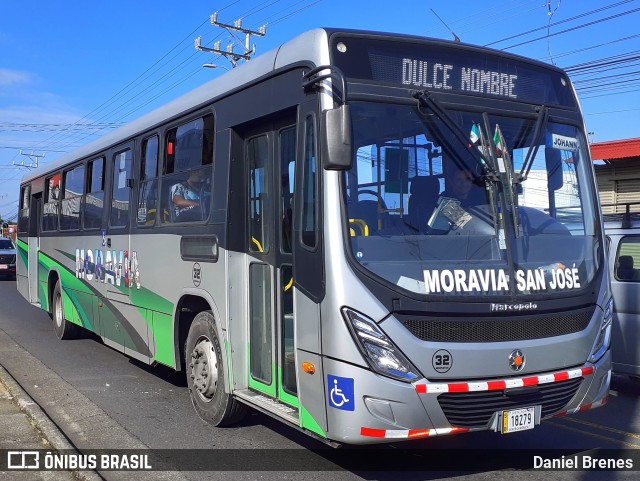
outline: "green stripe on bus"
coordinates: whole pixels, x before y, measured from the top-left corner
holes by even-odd
[[[18,248],[17,251],[25,265],[26,269],[28,269],[28,244],[23,241],[19,239],[18,239],[16,244]]]
[[[306,429],[313,432],[318,435],[325,438],[327,437],[326,434],[318,424],[313,417],[304,407],[305,406],[300,406],[299,410],[301,422],[301,426]]]

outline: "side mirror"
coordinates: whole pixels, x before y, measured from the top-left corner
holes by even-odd
[[[325,111],[322,113],[321,134],[321,147],[323,168],[327,170],[347,170],[351,168],[352,163],[351,124],[350,109],[348,105],[344,104],[335,109]]]

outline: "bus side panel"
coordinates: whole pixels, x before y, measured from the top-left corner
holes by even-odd
[[[327,425],[327,416],[325,402],[325,389],[323,367],[321,359],[320,322],[320,306],[295,288],[294,293],[294,301],[296,317],[295,343],[297,350],[297,364],[299,388],[298,393],[300,404],[300,415],[302,427],[326,437]],[[315,365],[315,374],[309,374],[302,369],[302,364],[306,362]]]
[[[175,368],[175,351],[173,342],[173,317],[163,313],[147,310],[147,318],[151,317],[151,332],[149,341],[153,343],[152,351],[154,354],[153,360],[157,362]]]
[[[246,255],[237,252],[227,251],[225,255],[228,268],[227,298],[228,302],[228,324],[227,333],[230,345],[235,347],[231,350],[230,375],[232,382],[231,389],[246,389],[248,385],[248,357],[247,353],[248,345],[248,301],[245,287],[248,281],[245,275]]]
[[[188,285],[191,277],[191,265],[180,261],[180,235],[164,234],[157,230],[152,234],[141,233],[131,236],[130,247],[130,274],[128,293],[136,315],[135,329],[139,336],[143,336],[146,341],[145,349],[137,351],[147,358],[147,362],[157,361],[170,367],[176,367],[175,356],[173,314],[182,286]],[[132,356],[131,351],[136,346],[129,346],[128,354]]]
[[[29,293],[28,266],[28,243],[18,237],[16,244],[16,278],[18,291],[25,299],[30,300]]]
[[[37,273],[38,283],[37,281],[38,289],[38,294],[41,310],[49,311],[48,283],[49,269],[43,263],[43,259],[47,258],[45,257],[42,251],[38,251],[38,262]]]

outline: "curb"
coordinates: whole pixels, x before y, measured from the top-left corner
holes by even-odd
[[[4,367],[0,365],[0,381],[6,388],[20,409],[49,443],[54,450],[70,450],[78,453],[76,449],[68,440],[57,426],[15,380]],[[82,481],[102,481],[103,479],[96,471],[71,471],[76,478]]]

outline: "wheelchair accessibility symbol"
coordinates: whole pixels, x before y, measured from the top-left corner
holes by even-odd
[[[354,394],[354,379],[328,375],[327,378],[327,385],[329,404],[331,407],[342,410],[353,411],[355,410]]]

